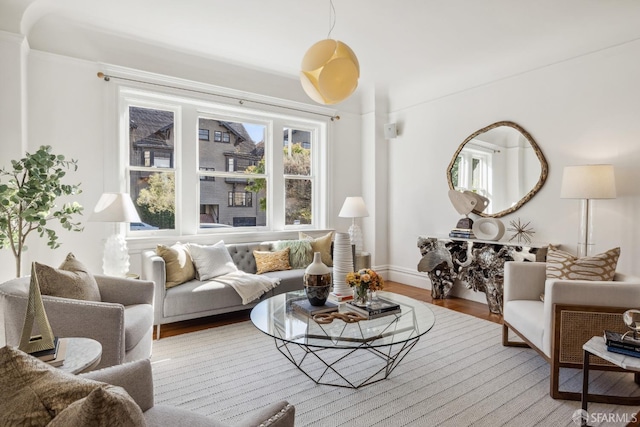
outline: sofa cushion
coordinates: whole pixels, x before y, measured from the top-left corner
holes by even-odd
[[[538,300],[513,300],[504,306],[503,320],[507,323],[530,341],[535,346],[541,351],[545,351],[543,346],[544,328],[544,303]]]
[[[136,304],[124,307],[125,340],[125,349],[127,352],[134,348],[153,326],[153,306],[148,304]]]
[[[168,317],[223,309],[235,307],[242,307],[242,299],[232,287],[219,282],[213,281],[202,282],[197,280],[193,280],[181,285],[167,290],[163,306],[164,316]]]
[[[288,247],[290,249],[289,258],[290,266],[294,269],[305,268],[313,261],[313,251],[309,240],[283,240],[276,242],[275,246],[276,250],[281,250]]]
[[[15,348],[6,346],[0,349],[0,425],[17,425],[44,426],[61,413],[73,403],[88,396],[94,389],[102,388],[106,391],[111,391],[116,387],[65,373]],[[117,392],[126,395],[123,399],[130,398],[124,390]],[[142,416],[140,409],[133,403],[138,413],[137,415]],[[118,405],[117,412],[123,412],[122,407]],[[90,422],[84,425],[96,425]]]
[[[311,243],[312,251],[321,253],[321,258],[323,263],[329,267],[333,266],[332,253],[331,248],[333,236],[334,232],[332,231],[321,237],[315,238],[302,232],[299,232],[299,239],[307,240]]]
[[[186,246],[178,242],[170,247],[161,244],[157,244],[156,253],[164,259],[166,271],[166,282],[165,286],[168,288],[179,285],[195,278],[195,268],[190,254]]]
[[[618,247],[597,255],[579,258],[567,252],[560,250],[553,246],[550,246],[547,254],[546,265],[546,277],[554,279],[575,280],[608,281],[612,281],[615,275],[617,264],[620,254],[620,248]]]
[[[257,273],[255,274],[261,274],[272,271],[277,271],[290,270],[291,266],[289,262],[290,247],[286,247],[285,249],[277,251],[254,251],[253,253],[256,261]]]
[[[82,300],[97,301],[101,300],[100,292],[95,278],[83,264],[75,258],[73,254],[69,253],[64,261],[58,269],[42,264],[34,262],[34,270],[37,277],[41,293],[45,295]]]
[[[204,281],[214,278],[221,275],[237,271],[237,268],[233,261],[230,254],[222,240],[213,245],[206,245],[206,246],[190,243],[186,244],[195,265],[198,279]]]

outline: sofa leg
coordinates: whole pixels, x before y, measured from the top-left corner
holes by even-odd
[[[159,340],[160,338],[160,327],[161,325],[159,324],[157,325],[156,326],[156,340]]]

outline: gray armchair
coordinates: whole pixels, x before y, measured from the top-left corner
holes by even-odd
[[[170,426],[187,425],[191,427],[223,427],[227,425],[220,422],[186,410],[166,405],[154,405],[152,370],[149,360],[146,359],[80,375],[86,378],[108,383],[125,389],[142,410],[148,426]],[[284,401],[268,405],[256,412],[249,414],[236,426],[241,427],[267,426],[272,427],[294,427],[295,410],[294,406]]]
[[[130,361],[147,358],[151,355],[153,328],[153,304],[154,282],[99,275],[94,275],[100,291],[102,301],[98,302],[71,299],[42,295],[43,303],[54,334],[59,337],[83,337],[95,339],[102,344],[102,357],[97,369]],[[30,276],[25,276],[0,284],[0,306],[3,319],[7,345],[19,346],[24,321],[30,281]]]

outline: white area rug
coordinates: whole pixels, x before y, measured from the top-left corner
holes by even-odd
[[[296,426],[551,426],[575,426],[571,416],[580,406],[580,402],[554,400],[549,397],[549,365],[532,349],[501,346],[501,325],[435,306],[429,305],[436,315],[436,325],[420,341],[386,380],[355,390],[316,384],[303,374],[276,349],[273,339],[260,332],[249,321],[154,341],[153,364],[156,403],[178,406],[233,425],[246,413],[276,401],[286,400],[296,406]],[[595,393],[640,394],[631,374],[592,371],[590,391]],[[597,404],[591,403],[588,410],[598,421],[589,425],[623,426],[635,416],[640,407]],[[562,389],[581,391],[582,371],[566,369],[562,371]],[[354,365],[366,363],[365,351],[362,360],[354,360]]]

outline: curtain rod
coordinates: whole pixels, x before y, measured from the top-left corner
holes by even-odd
[[[228,95],[219,94],[193,89],[184,88],[160,83],[155,83],[129,78],[111,75],[108,75],[102,72],[98,72],[97,77],[107,82],[108,82],[112,79],[116,79],[151,85],[197,93],[226,98],[238,101],[240,105],[244,105],[245,102],[250,102],[263,105],[291,110],[318,115],[330,118],[331,121],[340,120],[340,115],[329,115],[306,110],[296,108],[273,104],[265,102],[252,100],[247,100]]]

